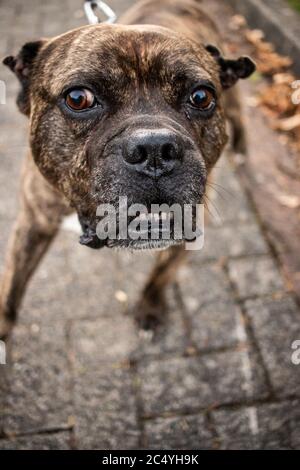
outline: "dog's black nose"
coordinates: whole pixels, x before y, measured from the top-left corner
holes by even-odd
[[[137,171],[151,177],[156,178],[171,172],[174,168],[179,166],[183,158],[183,144],[180,138],[173,132],[167,129],[149,130],[151,129],[140,129],[133,132],[124,144],[123,155],[125,162]]]

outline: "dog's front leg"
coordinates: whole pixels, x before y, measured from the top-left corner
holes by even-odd
[[[184,260],[186,255],[185,244],[174,246],[165,251],[159,253],[153,270],[147,283],[144,289],[141,297],[135,309],[136,314],[135,317],[140,328],[145,329],[153,329],[161,323],[162,323],[167,311],[167,304],[165,298],[165,292],[166,288],[175,278],[178,268]]]
[[[10,239],[3,276],[0,282],[0,338],[9,334],[16,320],[18,311],[28,280],[33,273],[38,263],[47,250],[59,227],[63,215],[69,212],[61,197],[44,179],[40,174],[32,161],[31,156],[27,157],[23,174],[21,192],[20,210]]]

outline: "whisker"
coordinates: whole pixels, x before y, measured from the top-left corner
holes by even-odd
[[[207,195],[206,193],[204,196],[204,205],[208,212],[211,217],[217,221],[218,220],[216,216],[211,210],[208,204],[206,203],[209,203],[213,208],[215,212],[220,220],[222,219],[219,211],[215,204],[213,203]]]
[[[226,188],[223,186],[217,183],[211,181],[207,183],[210,187],[216,186],[232,197],[234,197],[234,193],[227,188]],[[217,191],[215,188],[214,189]]]

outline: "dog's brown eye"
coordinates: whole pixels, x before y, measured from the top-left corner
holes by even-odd
[[[66,103],[70,109],[77,111],[81,111],[92,107],[95,103],[95,97],[89,90],[81,88],[83,89],[75,89],[69,92],[66,96]]]
[[[212,92],[206,88],[202,87],[197,89],[191,94],[190,98],[190,102],[195,108],[203,110],[207,110],[214,106],[215,102],[214,96]]]

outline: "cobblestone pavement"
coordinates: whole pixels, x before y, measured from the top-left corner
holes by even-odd
[[[205,249],[193,255],[179,273],[177,282],[169,290],[170,315],[167,327],[152,340],[138,333],[127,311],[134,303],[153,261],[153,254],[131,255],[102,250],[98,253],[80,246],[75,233],[62,230],[31,283],[9,349],[7,366],[0,366],[1,381],[0,449],[61,449],[200,448],[300,448],[300,366],[291,364],[292,342],[300,337],[300,315],[292,293],[287,290],[278,265],[264,237],[255,213],[227,156],[223,156],[216,170],[218,185],[212,197],[221,217],[214,216],[206,231]],[[1,56],[16,50],[27,40],[41,36],[51,36],[85,23],[80,0],[22,1],[2,0],[0,4]],[[0,78],[7,83],[7,105],[1,105],[0,178],[0,262],[2,266],[8,236],[17,208],[17,192],[21,161],[26,149],[26,119],[19,114],[14,103],[17,83],[10,73],[1,65]],[[120,12],[130,1],[110,1]]]

